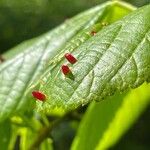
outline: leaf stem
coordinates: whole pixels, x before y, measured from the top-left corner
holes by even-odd
[[[29,148],[28,150],[36,150],[40,145],[49,135],[49,134],[52,130],[52,129],[66,118],[67,114],[62,117],[55,120],[47,126],[44,127],[40,129],[39,133],[37,137],[33,143]]]
[[[72,119],[80,121],[82,116],[77,113],[77,111],[71,111],[73,112],[69,112],[67,113],[63,116],[57,119],[50,123],[48,124],[50,125],[45,126],[42,128],[41,128],[37,137],[30,147],[29,148],[28,150],[37,150],[35,149],[39,148],[40,144],[48,137],[50,133],[53,129],[54,128],[58,125],[63,121],[67,119],[70,120],[74,120]]]
[[[116,7],[117,6],[122,7],[128,10],[129,10],[133,11],[137,9],[136,7],[128,3],[118,0],[112,0],[112,1]]]

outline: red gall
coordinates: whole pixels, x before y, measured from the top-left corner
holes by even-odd
[[[33,91],[32,94],[32,96],[40,101],[45,101],[46,99],[46,97],[42,92],[38,91]]]
[[[66,53],[65,56],[66,59],[72,64],[76,63],[77,61],[77,59],[70,53]]]
[[[71,73],[71,72],[70,68],[66,65],[62,65],[61,69],[64,75],[67,75]]]

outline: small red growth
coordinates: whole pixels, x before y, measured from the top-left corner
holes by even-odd
[[[71,72],[70,68],[66,65],[62,65],[61,69],[64,75],[68,75],[70,72],[71,74]]]
[[[91,35],[93,36],[96,35],[97,32],[95,31],[91,31]]]
[[[46,99],[46,97],[42,92],[38,91],[33,91],[32,94],[33,97],[41,101],[45,101]]]
[[[66,52],[65,57],[71,64],[73,64],[77,62],[77,60],[72,54],[68,53],[67,54]]]

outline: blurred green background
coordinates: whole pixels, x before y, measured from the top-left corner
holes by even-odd
[[[25,40],[28,39],[38,36],[63,22],[65,20],[84,10],[106,1],[107,0],[0,0],[0,54],[4,52],[12,47]],[[138,6],[142,6],[149,3],[150,1],[150,0],[125,0],[128,1],[132,4]]]
[[[4,53],[7,50],[25,40],[30,39],[48,31],[61,23],[67,19],[82,11],[101,3],[107,0],[0,0],[0,54]],[[150,111],[150,106],[136,123],[126,134],[115,147],[111,148],[114,150],[134,150],[136,147],[136,150],[146,150],[150,149]],[[138,7],[150,3],[150,0],[125,0]],[[58,142],[63,141],[64,137]]]

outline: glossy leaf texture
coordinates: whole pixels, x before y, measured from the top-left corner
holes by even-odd
[[[59,55],[55,57],[54,61],[51,62],[47,70],[44,74],[42,80],[44,81],[40,85],[40,90],[47,95],[47,99],[45,103],[38,102],[38,109],[45,111],[50,111],[54,108],[60,107],[66,110],[70,110],[76,108],[81,105],[84,105],[92,101],[99,101],[113,94],[118,91],[121,92],[128,89],[132,88],[136,88],[144,82],[148,82],[150,78],[150,23],[149,24],[150,16],[150,5],[148,5],[135,11],[126,16],[122,19],[106,27],[101,30],[94,36],[92,36],[87,40],[84,43],[82,42],[75,47],[71,49],[65,48],[63,55]],[[60,70],[61,65],[68,64],[70,67],[74,76],[74,79],[65,77]],[[77,59],[76,65],[71,65],[67,62],[63,56],[68,51],[72,53]],[[80,40],[82,41],[82,37]]]
[[[129,128],[141,114],[149,104],[150,102],[150,95],[149,91],[150,89],[150,85],[146,84],[144,84],[138,88],[129,92],[125,95],[118,95],[118,94],[100,103],[92,103],[88,109],[81,123],[76,136],[72,145],[72,150],[89,150],[94,149],[101,150],[108,149],[116,143],[121,137]]]
[[[50,32],[40,37],[24,43],[12,50],[3,56],[10,59],[4,63],[0,65],[0,121],[1,121],[17,112],[21,113],[28,108],[33,101],[31,98],[31,93],[29,93],[29,97],[26,96],[27,90],[30,86],[32,82],[33,84],[40,76],[43,72],[46,65],[54,56],[60,52],[66,43],[68,41],[81,30],[89,27],[97,22],[104,14],[106,10],[110,7],[111,3],[106,3],[106,4],[99,6],[84,12],[67,21],[66,22]]]

